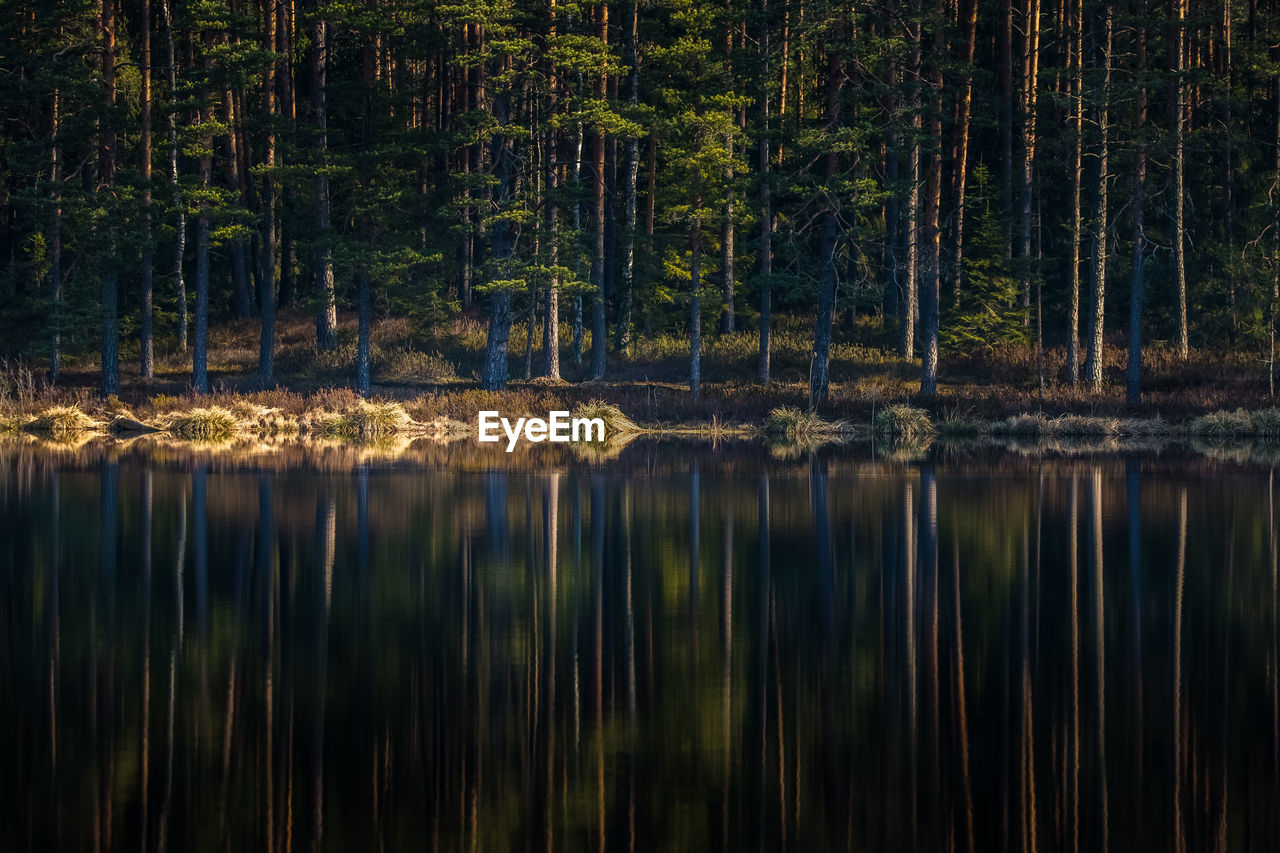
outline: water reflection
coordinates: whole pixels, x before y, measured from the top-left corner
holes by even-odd
[[[1280,704],[1277,553],[1273,471],[1189,458],[1036,459],[1003,455],[955,456],[891,465],[838,449],[780,461],[764,450],[639,444],[607,462],[572,458],[500,469],[443,462],[389,465],[364,457],[307,466],[124,452],[68,454],[0,450],[0,548],[5,699],[0,702],[0,836],[16,847],[161,850],[248,849],[826,849],[1081,850],[1271,846],[1279,839]]]

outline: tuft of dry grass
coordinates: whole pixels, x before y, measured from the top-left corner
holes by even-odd
[[[1220,410],[1197,417],[1190,424],[1188,430],[1193,437],[1214,438],[1248,436],[1254,434],[1254,423],[1249,413],[1243,409],[1237,409],[1233,411]]]
[[[189,440],[204,441],[219,441],[231,439],[241,432],[241,424],[237,417],[228,409],[218,406],[208,406],[189,409],[168,414],[160,420],[162,427],[175,436]]]
[[[318,432],[329,437],[351,440],[367,441],[381,438],[412,429],[415,421],[398,402],[370,402],[361,400],[355,407],[320,418]]]
[[[32,433],[57,437],[78,435],[99,430],[102,424],[84,412],[77,406],[52,406],[41,411],[35,417],[23,424],[23,429]]]
[[[873,424],[874,433],[879,436],[891,436],[904,441],[922,440],[936,434],[937,430],[928,411],[905,404],[893,404],[877,411]]]
[[[782,406],[770,411],[764,422],[763,431],[768,436],[794,442],[806,442],[812,439],[824,439],[843,431],[847,425],[841,421],[827,421],[814,412],[802,410],[798,407]]]
[[[596,399],[592,399],[575,407],[571,416],[575,418],[600,419],[604,422],[606,439],[616,437],[630,436],[642,432],[641,428],[625,415],[618,406]]]

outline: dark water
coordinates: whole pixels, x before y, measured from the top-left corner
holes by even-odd
[[[339,457],[202,455],[89,446],[73,454],[0,445],[0,847],[73,850],[426,849],[458,850],[1275,849],[1280,840],[1280,713],[1275,509],[1270,468],[1166,456],[1054,459],[979,454],[891,465],[849,448],[778,461],[761,448],[634,444],[613,461],[436,455],[395,463]]]

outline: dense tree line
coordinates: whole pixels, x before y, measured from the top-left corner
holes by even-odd
[[[1040,380],[1102,385],[1106,332],[1128,334],[1128,397],[1140,396],[1143,337],[1164,341],[1182,359],[1197,344],[1256,350],[1273,364],[1280,267],[1280,9],[1254,0],[1056,0],[912,0],[908,4],[817,0],[619,0],[610,4],[557,0],[364,0],[14,0],[6,5],[0,47],[0,317],[7,351],[45,359],[56,381],[62,352],[91,350],[99,333],[104,393],[118,389],[122,338],[145,378],[154,372],[156,337],[191,353],[193,386],[206,390],[209,322],[227,318],[260,318],[260,380],[273,382],[276,309],[293,305],[315,313],[317,347],[334,348],[338,306],[358,312],[357,387],[368,390],[373,314],[403,315],[427,329],[457,311],[480,310],[489,320],[482,384],[493,389],[508,381],[512,324],[527,324],[531,373],[559,376],[562,321],[573,330],[568,352],[591,378],[608,377],[610,355],[648,333],[678,331],[690,338],[690,388],[698,394],[704,317],[723,332],[759,330],[759,379],[770,380],[770,327],[775,310],[813,316],[812,401],[826,398],[832,337],[864,312],[896,330],[900,355],[921,357],[921,391],[935,392],[940,358],[1005,341],[1036,343]],[[1044,344],[1066,349],[1062,375],[1045,377]]]

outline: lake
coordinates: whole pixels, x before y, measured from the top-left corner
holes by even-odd
[[[1280,843],[1280,650],[1275,477],[1270,465],[1169,451],[1110,454],[935,450],[921,458],[879,459],[866,444],[781,455],[762,445],[639,441],[599,459],[544,446],[514,456],[472,444],[389,453],[351,447],[202,449],[142,441],[58,449],[31,442],[0,442],[0,684],[0,836],[9,849],[138,850],[902,850],[1275,849]]]

